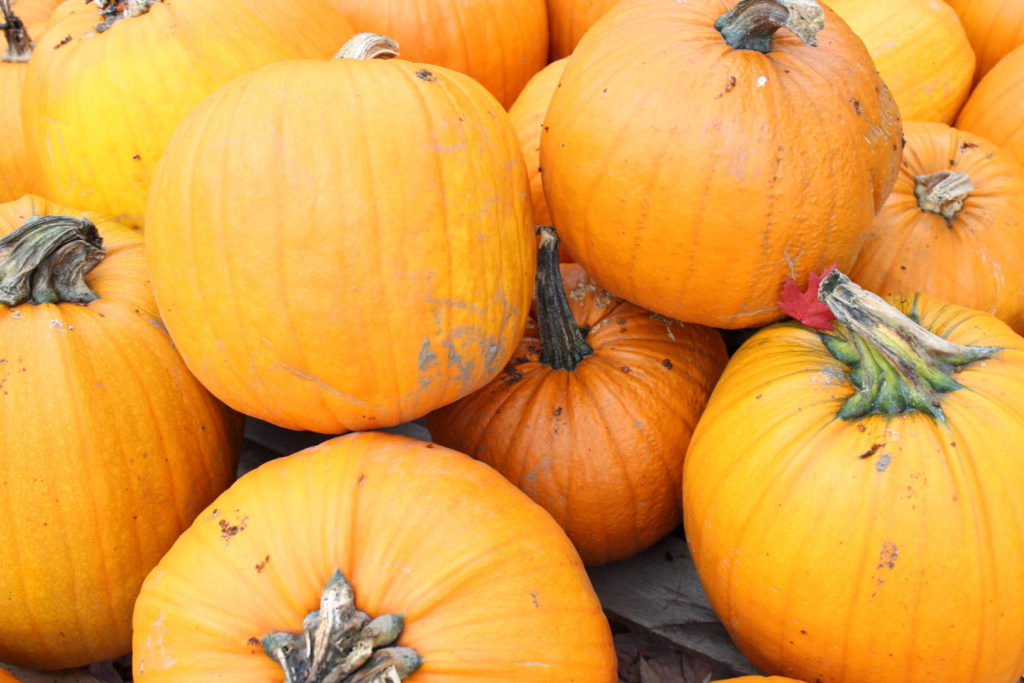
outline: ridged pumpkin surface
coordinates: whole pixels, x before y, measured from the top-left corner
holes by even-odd
[[[735,4],[724,0],[624,0],[602,17],[589,31],[574,51],[548,110],[541,143],[544,190],[554,222],[573,257],[609,291],[650,310],[681,320],[728,328],[754,327],[782,317],[774,303],[787,276],[800,280],[831,263],[851,264],[874,214],[888,194],[898,168],[900,126],[897,112],[862,43],[836,15],[827,9],[817,48],[804,44],[785,28],[776,32],[770,52],[730,48],[712,24]]]
[[[881,76],[899,106],[901,118],[905,121],[934,121],[952,124],[970,90],[975,67],[975,56],[968,37],[955,12],[942,0],[832,0],[829,4],[850,26],[865,43]]]
[[[817,332],[791,322],[766,328],[747,341],[731,359],[694,434],[683,471],[684,522],[693,558],[712,605],[739,647],[759,669],[804,680],[843,683],[1010,683],[1024,673],[1024,565],[1006,559],[1024,557],[1024,466],[1020,446],[1024,439],[1024,340],[992,316],[920,296],[891,299],[903,313],[915,312],[924,328],[954,343],[1002,347],[994,358],[966,366],[953,376],[965,387],[939,397],[945,423],[920,412],[838,419],[839,408],[854,392],[846,366],[831,355]]]
[[[282,61],[239,79],[204,101],[179,128],[160,164],[147,217],[147,251],[161,313],[188,365],[212,392],[239,410],[286,427],[329,433],[395,425],[454,401],[490,380],[505,365],[526,322],[532,288],[535,244],[525,168],[514,130],[496,100],[468,77],[446,69],[401,60]]]
[[[297,454],[270,462],[245,476],[206,509],[148,577],[135,609],[133,661],[136,681],[254,682],[282,680],[281,668],[261,651],[258,640],[271,631],[298,632],[306,613],[316,608],[325,581],[338,568],[353,585],[356,606],[372,615],[404,613],[406,626],[397,644],[417,650],[424,665],[407,680],[413,683],[464,681],[562,681],[614,683],[617,671],[608,624],[574,548],[548,514],[488,467],[454,451],[399,436],[370,432],[343,436]]]
[[[102,33],[96,29],[104,19],[95,3],[79,4],[72,11],[61,10],[38,42],[26,76],[23,116],[27,149],[35,168],[33,191],[52,200],[100,212],[136,227],[142,224],[151,179],[158,160],[179,122],[210,92],[235,77],[274,61],[298,58],[329,57],[354,33],[348,23],[323,0],[216,0],[159,0],[143,15],[118,20]]]
[[[1024,44],[1024,4],[1018,0],[946,0],[957,13],[977,56],[976,81],[986,75],[1007,54]]]
[[[956,121],[956,127],[986,138],[1014,156],[1020,163],[1024,164],[1024,46],[1020,46],[1002,59],[975,87]]]
[[[903,129],[906,142],[900,173],[893,191],[878,215],[849,277],[862,286],[882,296],[923,290],[945,301],[985,311],[1003,320],[1019,333],[1024,333],[1024,280],[1020,275],[1024,262],[1024,166],[983,138],[937,123],[906,122]],[[925,188],[916,178],[940,172],[964,173],[973,187],[968,191],[960,209],[949,219],[933,211],[922,210],[922,201],[915,195]]]
[[[95,222],[108,250],[105,258],[85,279],[100,297],[86,306],[61,302],[0,308],[0,537],[0,661],[31,668],[66,668],[120,656],[130,650],[131,609],[144,577],[199,512],[234,479],[241,422],[202,388],[186,369],[160,321],[147,279],[142,241],[137,232],[100,217],[28,197],[0,206],[0,236],[13,231],[33,216],[58,215],[87,216]]]
[[[529,79],[547,63],[548,36],[545,0],[328,0],[351,21],[357,31],[366,31],[389,36],[399,42],[403,59],[443,66],[467,74],[485,86],[506,108],[510,106]]]
[[[553,61],[570,55],[585,32],[606,12],[619,0],[547,0],[550,37],[550,54]]]

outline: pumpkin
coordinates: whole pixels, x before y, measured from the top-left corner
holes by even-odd
[[[0,209],[0,327],[0,486],[6,511],[0,529],[0,591],[0,660],[19,666],[48,669],[75,667],[129,652],[132,605],[145,576],[196,515],[234,479],[241,420],[212,398],[188,372],[160,321],[144,268],[143,243],[137,232],[95,214],[72,210],[28,195]]]
[[[900,124],[897,110],[862,43],[835,14],[810,0],[743,0],[739,5],[725,0],[627,0],[616,5],[589,30],[573,53],[546,115],[541,145],[544,190],[551,216],[574,259],[610,292],[645,308],[679,320],[726,328],[759,326],[782,316],[774,304],[786,276],[803,281],[810,270],[835,262],[851,266],[873,216],[890,191],[899,163]]]
[[[976,82],[982,78],[1007,54],[1019,46],[1024,45],[1024,4],[1016,0],[945,0],[956,11],[977,56]]]
[[[26,74],[22,110],[26,145],[33,167],[33,191],[52,200],[103,213],[135,227],[141,226],[153,170],[174,129],[194,106],[214,89],[237,76],[268,63],[284,59],[329,56],[353,32],[345,20],[323,0],[221,0],[129,1],[97,0],[92,3],[62,8],[41,37]]]
[[[997,64],[975,87],[956,121],[956,127],[986,138],[1014,156],[1024,165],[1024,45],[1013,51]]]
[[[349,19],[357,30],[390,36],[398,42],[405,59],[437,65],[467,74],[482,84],[506,107],[510,106],[529,79],[547,63],[548,39],[545,0],[401,0],[386,2],[378,0],[330,0]]]
[[[788,322],[760,330],[733,355],[694,433],[683,468],[684,523],[693,559],[711,604],[737,645],[759,670],[808,681],[934,683],[1008,683],[1024,673],[1024,565],[1005,558],[1023,556],[1024,468],[1019,445],[1024,439],[1024,415],[1019,398],[1024,390],[1024,339],[995,317],[917,293],[881,300],[834,270],[814,290],[838,321],[826,322],[809,302],[799,305],[822,330]]]
[[[398,670],[417,666],[410,681],[616,681],[616,664],[609,626],[574,548],[549,515],[489,467],[440,446],[378,431],[341,436],[302,452],[270,462],[243,476],[199,516],[146,579],[134,612],[133,667],[137,683],[209,680],[251,682],[283,680],[278,659],[291,634],[317,628],[310,610],[332,599],[325,587],[344,592],[347,613],[353,605],[366,614],[353,616],[357,636],[368,615],[391,627],[383,631],[399,650],[373,657],[398,663]],[[389,615],[404,615],[404,624]]]
[[[832,0],[829,4],[850,26],[865,43],[882,77],[897,102],[903,121],[933,121],[952,123],[971,89],[975,66],[975,55],[964,29],[952,8],[944,2],[929,0],[906,0],[896,3],[885,0]]]
[[[802,683],[795,679],[777,676],[743,676],[738,678],[720,679],[720,683]]]
[[[213,393],[240,411],[285,427],[329,433],[389,426],[417,418],[482,386],[502,369],[522,333],[529,310],[535,250],[526,173],[515,132],[497,101],[470,77],[444,68],[396,59],[344,58],[333,60],[293,60],[267,66],[220,89],[192,112],[176,133],[158,168],[148,212],[146,241],[155,291],[167,326],[190,368]],[[390,50],[385,39],[356,37],[342,53],[371,55]]]
[[[0,683],[19,683],[19,680],[1,666],[0,667]]]
[[[561,59],[571,54],[577,43],[590,26],[614,5],[619,0],[547,0],[550,38],[550,55],[553,60]]]
[[[550,218],[543,192],[540,162],[540,141],[543,122],[548,106],[564,71],[567,59],[561,59],[550,64],[539,72],[529,81],[508,111],[509,118],[514,126],[521,145],[529,176],[534,220],[539,224],[550,224]]]
[[[649,547],[676,528],[681,521],[678,483],[690,434],[727,359],[720,333],[699,325],[684,325],[616,298],[601,290],[577,264],[558,265],[558,239],[552,228],[542,226],[536,287],[536,317],[504,372],[483,389],[428,416],[427,425],[434,440],[488,463],[550,512],[569,535],[587,566],[625,559]]]

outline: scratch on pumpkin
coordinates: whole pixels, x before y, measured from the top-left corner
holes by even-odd
[[[286,364],[279,364],[280,367],[290,372],[303,379],[311,381],[332,394],[344,400],[366,407],[373,407],[370,403],[344,393],[330,386],[318,378],[314,376],[291,367]]]

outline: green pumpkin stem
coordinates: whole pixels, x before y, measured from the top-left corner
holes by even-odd
[[[941,396],[963,387],[951,375],[966,365],[994,357],[1001,349],[997,347],[966,346],[952,343],[930,332],[878,296],[861,288],[838,270],[833,270],[820,283],[817,296],[833,313],[841,324],[836,326],[836,335],[824,335],[825,345],[835,358],[853,367],[849,377],[858,391],[844,403],[839,413],[840,418],[851,419],[870,414],[896,415],[914,411],[924,412],[940,422],[945,420],[941,405]]]
[[[779,28],[786,28],[798,36],[802,42],[813,47],[817,45],[817,35],[824,27],[824,11],[815,0],[740,0],[735,6],[717,19],[714,25],[729,46],[738,50],[755,50],[766,54],[771,52],[774,35]]]
[[[535,282],[537,318],[541,340],[541,353],[540,362],[558,370],[574,370],[584,358],[593,353],[575,319],[566,296],[562,279],[559,258],[559,237],[552,226],[538,226],[537,233],[540,237],[538,248],[538,262]]]
[[[399,638],[405,622],[401,615],[386,614],[373,619],[355,607],[353,588],[341,572],[336,570],[326,584],[321,596],[320,608],[309,613],[303,621],[301,634],[282,632],[271,633],[260,639],[264,652],[281,666],[285,674],[285,683],[397,683],[411,675],[422,664],[422,658],[413,649],[391,645]]]
[[[99,9],[104,19],[96,28],[97,33],[106,31],[118,21],[125,18],[137,17],[148,12],[150,8],[161,0],[92,0]]]
[[[2,11],[4,23],[0,27],[3,31],[7,43],[7,47],[1,60],[9,63],[23,63],[28,61],[34,46],[21,19],[13,13],[11,6],[11,0],[0,0],[0,11]]]
[[[915,176],[915,188],[914,192],[921,210],[938,214],[946,219],[947,223],[951,222],[962,209],[965,201],[975,188],[967,174],[959,171],[942,170],[930,174]]]
[[[104,258],[102,239],[93,223],[87,219],[64,216],[44,216],[31,219],[18,229],[0,240],[0,305],[15,306],[29,302],[33,304],[54,303],[70,303],[85,304],[100,297],[85,284],[84,276]]]
[[[399,56],[399,44],[393,39],[386,36],[368,32],[357,34],[347,41],[337,53],[333,59],[359,59],[363,60],[378,59],[391,59]]]

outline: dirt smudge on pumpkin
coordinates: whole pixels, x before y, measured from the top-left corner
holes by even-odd
[[[886,443],[875,443],[865,452],[859,455],[858,458],[862,460],[869,458],[875,454]]]
[[[876,471],[880,472],[884,472],[888,467],[891,461],[891,454],[887,452],[888,453],[883,453],[876,463],[875,466]]]
[[[863,114],[860,102],[855,98],[850,98],[850,101],[853,106],[855,112],[858,116],[862,116]]]
[[[262,572],[266,566],[270,561],[270,556],[266,555],[264,559],[256,564],[255,567],[257,573],[262,573]]]
[[[416,76],[421,79],[428,82],[434,82],[437,80],[433,73],[426,69],[422,69],[415,72]]]
[[[673,365],[670,359],[666,358],[667,359],[663,359],[662,364],[667,370],[671,370],[673,369]]]
[[[426,371],[430,368],[436,366],[438,358],[437,354],[432,352],[430,348],[430,340],[425,338],[420,350],[418,358],[418,367],[420,371]]]
[[[218,524],[220,528],[220,535],[226,542],[239,533],[247,528],[248,516],[244,515],[237,524],[232,524],[226,519],[219,520]]]
[[[726,83],[722,92],[717,95],[715,99],[721,98],[721,97],[730,92],[736,87],[737,81],[736,76],[730,76]]]
[[[67,34],[64,38],[61,39],[58,43],[54,45],[53,49],[58,49],[71,42],[72,38],[71,34]]]

